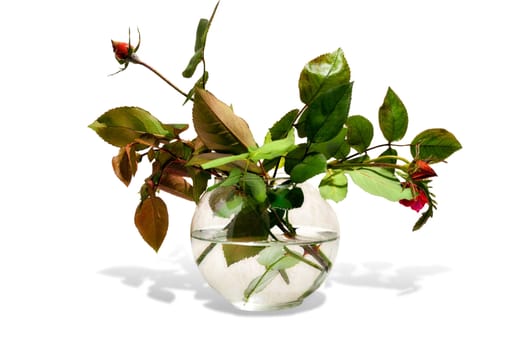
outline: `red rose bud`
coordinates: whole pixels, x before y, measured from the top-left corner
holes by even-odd
[[[416,160],[414,164],[411,164],[411,166],[409,170],[411,179],[414,180],[420,180],[435,176],[437,176],[436,172],[430,167],[428,163],[422,160]]]
[[[405,206],[409,207],[417,212],[418,212],[428,203],[428,199],[424,191],[419,189],[419,187],[414,184],[409,183],[405,183],[407,188],[411,187],[416,194],[414,198],[410,200],[406,199],[402,199],[398,202]]]
[[[125,42],[119,42],[111,40],[112,45],[114,54],[115,54],[115,57],[120,64],[122,64],[129,60],[134,52],[135,52],[135,49],[127,43]]]

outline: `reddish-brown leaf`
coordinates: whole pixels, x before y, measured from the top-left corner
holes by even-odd
[[[132,178],[136,173],[138,165],[136,154],[134,146],[128,145],[124,147],[121,147],[118,155],[112,158],[112,163],[113,169],[117,177],[127,186],[130,184]]]
[[[156,251],[158,251],[162,244],[167,232],[168,226],[168,213],[166,204],[160,197],[148,197],[139,204],[135,213],[135,224],[141,235],[148,245],[152,247]]]
[[[192,185],[188,182],[182,177],[173,172],[164,171],[163,175],[161,176],[158,188],[163,191],[188,200],[193,200]]]

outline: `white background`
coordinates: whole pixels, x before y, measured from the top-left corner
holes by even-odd
[[[171,212],[171,229],[158,255],[145,245],[132,224],[140,183],[147,173],[145,166],[128,189],[113,176],[110,160],[117,150],[102,141],[86,126],[109,108],[122,105],[139,105],[165,121],[190,122],[190,106],[181,107],[183,99],[141,66],[131,66],[125,73],[107,77],[119,68],[112,55],[110,39],[127,41],[127,27],[142,29],[141,57],[188,90],[190,84],[180,74],[191,55],[195,28],[199,18],[210,14],[215,1],[148,1],[64,2],[52,1],[10,1],[0,5],[1,172],[0,249],[0,349],[201,349],[218,348],[239,349],[292,348],[301,349],[522,349],[523,302],[521,238],[520,131],[523,66],[521,13],[517,1],[244,1],[223,0],[209,36],[207,56],[211,76],[208,88],[249,122],[259,142],[269,126],[287,111],[300,105],[296,86],[300,70],[308,60],[341,46],[351,67],[355,83],[351,114],[361,114],[376,122],[378,109],[389,85],[400,95],[410,114],[409,139],[425,128],[443,127],[455,133],[465,148],[434,168],[440,176],[432,182],[440,206],[432,220],[420,232],[410,232],[417,214],[395,203],[368,196],[352,186],[346,201],[335,206],[342,228],[342,241],[336,265],[325,286],[298,308],[274,313],[237,312],[205,284],[192,261],[189,242],[189,226],[193,203],[165,196]]]

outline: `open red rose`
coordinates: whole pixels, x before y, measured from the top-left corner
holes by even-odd
[[[419,212],[429,201],[424,191],[414,184],[408,183],[406,183],[406,186],[413,189],[414,193],[416,193],[416,196],[412,199],[410,200],[406,199],[402,199],[398,202],[403,205],[409,207],[417,212]]]

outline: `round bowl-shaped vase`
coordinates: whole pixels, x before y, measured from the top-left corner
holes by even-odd
[[[207,283],[226,299],[239,309],[259,311],[276,310],[300,305],[304,299],[320,287],[330,271],[338,250],[339,240],[339,224],[335,213],[329,204],[321,196],[317,187],[307,183],[295,185],[279,181],[267,190],[268,198],[260,203],[248,200],[232,187],[219,187],[205,193],[200,200],[194,212],[191,227],[192,250],[199,269]]]

